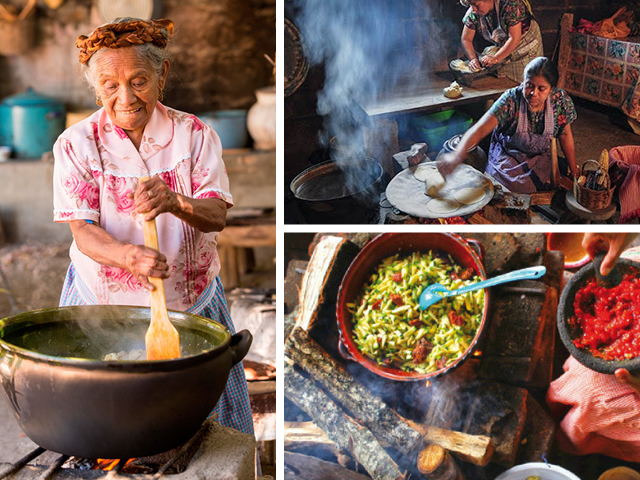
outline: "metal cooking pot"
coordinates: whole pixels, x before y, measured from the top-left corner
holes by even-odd
[[[423,380],[439,376],[461,365],[476,348],[487,323],[490,299],[489,291],[485,289],[485,299],[482,319],[475,335],[467,350],[451,365],[432,373],[409,372],[388,366],[381,365],[361,353],[354,342],[352,329],[351,314],[346,305],[355,301],[361,293],[363,287],[369,280],[371,275],[383,260],[398,253],[409,255],[415,252],[425,252],[429,250],[443,251],[449,253],[454,260],[464,268],[472,268],[482,280],[486,280],[486,273],[481,260],[481,246],[477,241],[463,238],[455,234],[445,233],[384,233],[376,237],[361,250],[352,262],[343,278],[338,292],[336,313],[340,335],[339,349],[345,358],[355,361],[376,374],[389,379],[405,381]]]
[[[232,336],[227,327],[203,317],[181,312],[169,311],[169,316],[179,332],[183,358],[158,361],[101,361],[105,354],[144,348],[144,336],[149,324],[150,308],[110,306],[74,306],[27,312],[0,320],[0,376],[6,397],[20,426],[28,437],[42,447],[62,454],[92,458],[130,458],[157,454],[179,446],[193,436],[215,406],[225,387],[231,367],[242,360],[249,349],[253,337],[246,329]]]
[[[27,92],[8,97],[0,105],[0,145],[10,146],[16,158],[22,159],[33,158],[40,158],[43,153],[51,150],[57,138],[65,130],[65,104],[59,101],[39,95],[29,88]]]
[[[308,168],[296,176],[290,185],[290,189],[297,200],[304,215],[305,219],[308,223],[330,224],[375,223],[379,214],[379,200],[380,192],[383,186],[383,170],[378,162],[369,158],[361,158],[348,163],[341,167],[333,160],[323,162]],[[358,185],[350,185],[348,178],[357,179]]]
[[[595,277],[594,263],[592,262],[583,267],[568,281],[561,294],[557,312],[557,325],[562,342],[573,357],[586,367],[601,373],[612,374],[619,368],[624,368],[636,374],[640,371],[640,357],[621,361],[607,360],[593,356],[589,350],[577,348],[572,339],[579,337],[580,333],[577,328],[569,325],[568,320],[572,318],[574,313],[574,302],[576,294],[591,279]],[[621,257],[616,263],[616,267],[622,275],[635,272],[640,268],[637,262]]]

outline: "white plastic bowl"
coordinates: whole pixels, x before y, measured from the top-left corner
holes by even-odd
[[[581,480],[578,476],[561,467],[540,462],[535,463],[529,463],[516,466],[504,472],[494,480],[525,480],[530,476],[539,476],[543,480]]]

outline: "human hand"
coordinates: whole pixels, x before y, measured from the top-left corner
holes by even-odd
[[[620,368],[615,371],[614,374],[617,379],[633,388],[637,392],[640,394],[640,378],[634,376],[626,369]]]
[[[125,268],[133,274],[142,284],[148,290],[153,291],[155,287],[149,282],[148,277],[164,278],[169,278],[169,268],[166,256],[155,250],[142,245],[129,245],[125,252],[124,259]]]
[[[150,221],[157,217],[160,213],[175,211],[179,206],[176,193],[169,189],[160,177],[153,177],[148,180],[139,183],[135,192],[128,195],[128,197],[134,199],[134,205],[136,213],[145,214],[144,221]]]
[[[492,55],[485,55],[480,57],[480,63],[485,67],[489,67],[495,65],[499,62],[496,56]]]
[[[482,67],[479,60],[476,58],[474,59],[469,61],[468,64],[469,69],[474,73],[482,69]]]
[[[441,155],[435,163],[436,166],[441,175],[445,178],[451,174],[457,167],[461,162],[457,155],[453,152],[448,152]]]
[[[637,234],[635,233],[614,232],[610,233],[601,233],[589,232],[584,234],[582,246],[592,259],[599,252],[607,252],[601,266],[601,274],[604,276],[608,275],[612,270],[623,251],[633,240]]]

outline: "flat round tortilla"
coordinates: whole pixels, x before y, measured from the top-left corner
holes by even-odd
[[[474,187],[466,187],[468,188],[463,188],[457,191],[454,196],[455,200],[465,205],[470,205],[474,204],[483,200],[487,192],[484,188]]]
[[[418,165],[413,174],[416,179],[420,181],[425,182],[433,176],[437,176],[442,177],[435,165],[430,163],[424,164],[425,163]]]
[[[434,198],[427,203],[427,208],[434,213],[439,214],[450,214],[458,210],[462,206],[459,202],[455,200],[447,198]]]

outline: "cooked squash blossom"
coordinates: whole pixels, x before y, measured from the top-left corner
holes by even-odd
[[[481,281],[472,269],[466,269],[459,265],[446,253],[430,251],[426,253],[415,253],[406,257],[396,256],[385,258],[365,286],[357,302],[347,305],[352,315],[353,335],[356,346],[364,355],[383,365],[421,373],[431,373],[450,365],[463,355],[473,340],[482,319],[484,304],[484,290],[471,291],[461,295],[444,299],[424,311],[419,308],[419,298],[423,288],[438,282],[450,290]]]

